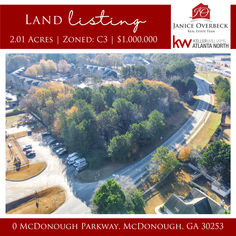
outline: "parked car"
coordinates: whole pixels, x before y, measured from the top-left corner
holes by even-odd
[[[26,154],[32,152],[32,149],[27,149],[25,152]]]
[[[23,151],[25,151],[29,149],[32,149],[32,145],[27,145],[23,147]]]
[[[27,158],[33,158],[37,155],[36,154],[35,152],[31,152],[26,154]]]
[[[76,160],[73,165],[76,167],[80,165],[86,164],[87,163],[85,158],[80,158]]]
[[[58,142],[57,141],[56,139],[51,139],[48,143],[48,144],[50,147],[54,144]]]
[[[73,157],[69,159],[67,163],[70,164],[68,165],[74,164],[75,161],[81,157],[75,156],[73,156]]]
[[[76,169],[78,172],[83,170],[88,167],[88,163],[85,161],[87,160],[83,161],[82,160],[81,164],[79,164],[76,168]]]
[[[65,148],[61,147],[54,152],[57,154]]]
[[[53,144],[51,147],[52,151],[54,152],[58,149],[63,147],[65,146],[61,143],[55,143],[57,144]]]
[[[50,133],[48,132],[43,132],[42,134],[42,138],[44,138],[50,135]]]
[[[78,153],[76,152],[69,154],[67,158],[67,161],[74,156],[78,156]]]
[[[63,150],[62,149],[59,153],[58,151],[58,156],[61,157],[63,157],[66,153],[67,155],[67,151],[64,147]]]

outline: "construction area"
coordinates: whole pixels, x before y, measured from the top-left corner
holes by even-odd
[[[22,149],[18,143],[15,137],[8,137],[6,140],[6,172],[15,171],[19,171],[21,167],[29,165],[29,161],[27,157],[25,155]]]

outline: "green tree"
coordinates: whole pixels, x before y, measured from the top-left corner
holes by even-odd
[[[183,96],[186,92],[186,85],[184,81],[180,79],[177,79],[173,81],[171,85],[176,88],[179,93],[179,95]]]
[[[128,132],[124,135],[116,136],[111,139],[108,148],[108,154],[113,162],[122,162],[130,160],[130,159],[132,155],[132,137],[130,133]]]
[[[110,108],[108,111],[104,111],[100,113],[97,117],[97,123],[99,132],[104,138],[107,143],[118,131],[119,117],[115,109],[114,108]]]
[[[152,140],[154,140],[161,136],[164,130],[165,126],[165,124],[163,120],[163,115],[159,112],[156,109],[149,114],[149,118],[147,123],[147,127]]]
[[[175,154],[166,147],[161,146],[160,148],[157,148],[156,152],[153,156],[149,169],[150,173],[155,175],[155,179],[156,181],[159,180],[167,175],[177,166],[179,162],[176,157]]]
[[[101,186],[96,192],[92,200],[92,203],[97,206],[96,213],[103,214],[112,214],[125,213],[125,194],[118,183],[113,179],[108,179],[107,182],[102,185]]]
[[[105,108],[105,102],[102,94],[98,92],[96,92],[92,94],[91,104],[96,112],[97,114],[104,110]]]
[[[128,128],[130,124],[135,123],[135,121],[137,121],[138,112],[137,105],[130,102],[123,98],[119,98],[114,101],[113,106],[117,112],[118,116],[119,114],[120,123],[119,121],[121,131],[124,133]]]
[[[122,67],[121,70],[121,74],[122,78],[127,78],[134,77],[140,80],[142,80],[146,78],[147,78],[148,73],[146,68],[145,66],[141,66],[137,65],[138,66],[130,66]]]
[[[116,88],[112,85],[110,86],[104,86],[100,87],[100,92],[103,94],[104,98],[105,101],[108,107],[111,107],[115,99],[116,95]]]
[[[125,208],[128,213],[135,214],[145,214],[144,208],[145,206],[145,200],[143,199],[142,192],[139,190],[134,186],[129,186],[131,187],[127,187],[124,192],[125,192],[126,200],[125,204]]]
[[[161,68],[156,66],[157,67],[153,67],[151,72],[151,76],[156,79],[160,80],[161,76],[162,78],[162,73]]]
[[[230,102],[230,84],[227,78],[223,78],[222,76],[217,76],[214,80],[215,85],[214,86],[216,94],[218,107],[222,102],[226,102],[229,106]]]
[[[226,143],[223,141],[215,141],[211,143],[204,152],[201,159],[199,160],[200,164],[204,166],[208,169],[212,169],[214,167],[219,167],[220,173],[223,179],[226,183],[229,183],[230,181],[230,145]]]
[[[188,78],[186,82],[186,88],[187,92],[190,91],[192,91],[193,95],[196,95],[197,93],[197,85],[195,81],[193,80],[195,79],[189,78]]]

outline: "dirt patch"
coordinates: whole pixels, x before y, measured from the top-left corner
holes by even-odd
[[[66,196],[65,191],[60,187],[53,187],[49,188],[33,194],[24,198],[18,200],[7,204],[7,214],[49,214],[53,212],[60,206],[64,203]]]
[[[39,174],[45,169],[47,165],[46,162],[37,162],[39,163],[32,164],[22,167],[21,167],[19,171],[10,171],[6,173],[6,180],[13,181],[21,181],[26,180],[38,175]]]

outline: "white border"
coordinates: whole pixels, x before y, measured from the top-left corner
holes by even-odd
[[[35,218],[33,219],[42,218],[113,218],[177,218],[236,218],[235,205],[236,201],[235,200],[235,185],[234,181],[231,181],[231,215],[160,215],[106,215],[68,214],[34,215],[9,215],[5,214],[5,168],[4,168],[3,161],[0,166],[0,178],[4,181],[0,181],[0,186],[2,190],[0,196],[0,218]],[[5,92],[5,54],[8,53],[170,53],[168,54],[177,53],[197,53],[188,49],[174,50],[164,50],[142,49],[95,49],[97,50],[91,49],[50,49],[52,50],[44,49],[12,49],[10,50],[0,50],[0,89]],[[170,4],[182,4],[185,0],[170,0],[140,1],[122,0],[116,1],[111,3],[114,4]],[[62,4],[71,5],[69,4],[81,5],[85,4],[81,2],[73,0],[61,1],[44,0],[31,2],[33,0],[22,0],[20,4],[54,4],[58,5]],[[231,180],[235,179],[236,174],[235,167],[236,160],[235,159],[235,149],[232,145],[231,160]],[[235,89],[235,83],[232,78],[236,75],[236,67],[231,66],[231,70],[232,76],[231,80],[232,90],[231,88],[232,101],[234,101],[236,95],[234,93]],[[0,99],[0,111],[3,117],[5,117],[5,93],[2,93],[2,99]],[[231,65],[235,65],[236,61],[236,50],[228,50],[223,51],[226,53],[231,53]],[[95,1],[87,0],[86,4],[106,4],[111,5],[110,1]],[[2,146],[1,150],[5,150],[5,132],[1,132],[0,138],[0,142]],[[2,0],[0,4],[19,4],[20,1],[8,0]],[[200,1],[193,0],[193,5],[202,2],[210,4],[216,4],[216,0]],[[5,118],[0,120],[0,130],[5,131]],[[231,143],[234,143],[234,135],[235,131],[233,124],[230,129],[232,134]],[[231,120],[233,120],[235,115],[235,110],[232,103],[231,105]],[[235,1],[229,1],[225,0],[222,4],[236,4]],[[206,50],[199,50],[198,53],[206,53]],[[215,50],[214,51],[210,51],[210,53],[219,52]]]

